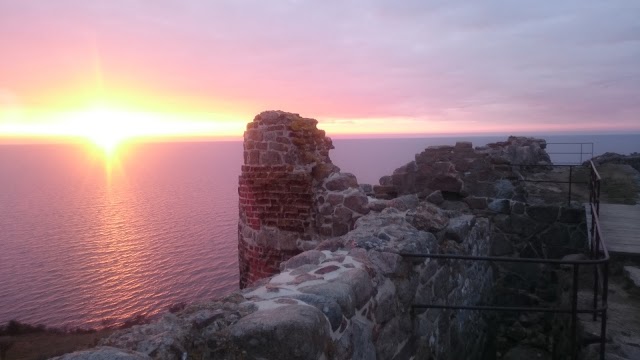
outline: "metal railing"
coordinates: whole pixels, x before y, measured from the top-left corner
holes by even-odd
[[[562,147],[562,149],[554,152],[547,151],[547,154],[552,155],[579,155],[580,160],[578,164],[582,164],[585,160],[589,160],[593,158],[594,152],[594,142],[579,142],[574,143],[570,142],[554,142],[552,143],[546,143],[547,146],[551,145],[553,147],[555,146]],[[563,149],[569,147],[568,151]],[[590,156],[586,159],[584,157],[586,156]],[[575,147],[575,150],[570,149]],[[579,151],[577,150],[579,145]],[[558,161],[554,161],[555,164]]]
[[[455,260],[521,263],[550,264],[555,265],[568,265],[572,267],[571,299],[569,308],[557,307],[532,307],[510,306],[430,304],[412,304],[412,310],[421,309],[440,309],[492,311],[533,312],[571,314],[571,339],[572,359],[577,360],[579,351],[577,340],[577,328],[578,314],[592,314],[595,322],[600,314],[601,327],[600,336],[600,359],[605,360],[607,308],[609,254],[600,230],[599,216],[599,205],[600,177],[593,163],[590,162],[591,169],[590,192],[591,225],[589,231],[590,244],[589,248],[590,258],[586,260],[569,260],[534,258],[501,257],[489,256],[474,256],[451,254],[428,254],[400,253],[404,258],[448,259]],[[591,308],[578,308],[579,271],[581,266],[594,266],[593,302]],[[599,289],[601,283],[603,288]]]
[[[541,165],[537,164],[533,165],[523,164],[512,164],[511,166],[519,167],[520,169],[528,167],[569,167],[568,181],[548,180],[534,180],[525,178],[520,172],[520,177],[516,179],[517,181],[535,183],[549,183],[564,184],[568,184],[568,194],[567,205],[570,205],[571,201],[572,201],[573,187],[574,184],[581,184],[585,185],[590,183],[587,181],[574,181],[574,168],[581,168],[585,166],[583,165],[557,164],[549,165]]]

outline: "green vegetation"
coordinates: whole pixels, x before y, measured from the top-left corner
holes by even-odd
[[[98,330],[92,329],[82,329],[64,330],[57,328],[51,328],[41,324],[33,325],[20,322],[15,320],[11,320],[6,325],[0,325],[0,360],[24,359],[27,360],[41,360],[79,350],[95,347],[100,339],[111,334],[115,330],[111,329]]]
[[[637,203],[640,190],[638,182],[627,166],[616,164],[605,164],[598,167],[598,170],[602,179],[601,186],[601,199],[611,203],[616,203],[633,205]]]
[[[586,166],[576,166],[571,169],[567,167],[555,167],[550,170],[532,173],[525,175],[528,181],[525,185],[530,198],[538,198],[549,204],[566,202],[569,194],[569,186],[568,182],[571,175],[571,200],[580,203],[589,202],[589,194],[590,168]],[[634,169],[627,165],[610,163],[596,166],[601,178],[601,192],[600,196],[601,202],[633,205],[640,202],[638,195],[640,191],[640,176]]]

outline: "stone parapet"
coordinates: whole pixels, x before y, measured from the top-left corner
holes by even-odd
[[[66,355],[58,359],[88,359],[116,353],[123,359],[313,359],[406,359],[410,358],[455,359],[480,359],[487,331],[486,321],[476,312],[437,309],[411,311],[411,305],[415,303],[474,305],[488,298],[492,284],[492,270],[490,264],[404,258],[397,253],[420,253],[445,252],[453,254],[484,256],[488,254],[490,225],[487,219],[477,218],[457,212],[438,209],[426,203],[407,201],[405,212],[390,206],[381,212],[372,212],[356,220],[355,229],[341,236],[327,239],[319,243],[317,249],[305,251],[281,263],[279,274],[261,280],[244,290],[212,302],[190,305],[175,314],[167,314],[156,322],[119,331],[101,341],[101,346],[91,351]],[[425,225],[427,213],[439,218],[438,225]],[[431,227],[434,233],[416,228]],[[262,251],[247,247],[246,251]]]
[[[415,155],[415,160],[395,170],[392,175],[382,177],[379,182],[373,189],[376,198],[383,199],[390,199],[401,195],[412,194],[418,194],[424,197],[435,191],[439,191],[461,197],[466,197],[470,195],[494,196],[491,187],[496,180],[503,178],[511,178],[516,177],[521,168],[514,169],[511,165],[533,165],[550,164],[550,159],[545,150],[546,146],[545,140],[531,138],[510,136],[507,141],[488,144],[487,146],[474,148],[470,142],[458,142],[453,146],[430,146],[420,153]]]

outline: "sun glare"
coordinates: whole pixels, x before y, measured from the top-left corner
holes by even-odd
[[[120,144],[128,139],[138,136],[140,123],[144,119],[135,112],[130,112],[98,107],[74,113],[70,121],[79,135],[84,137],[90,141],[108,155],[112,155],[117,149]]]

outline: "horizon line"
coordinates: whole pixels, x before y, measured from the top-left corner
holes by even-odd
[[[466,137],[503,137],[516,136],[539,137],[544,139],[545,136],[604,136],[627,135],[640,135],[640,131],[626,132],[592,132],[588,131],[566,132],[567,131],[542,133],[533,131],[523,131],[525,132],[479,133],[441,133],[433,134],[424,133],[416,134],[404,133],[390,134],[372,133],[344,134],[326,135],[332,139],[340,140],[397,139],[445,138]],[[187,142],[239,142],[243,141],[243,135],[231,136],[199,135],[180,135],[176,136],[149,136],[133,137],[123,141],[126,143],[164,143]],[[0,135],[0,145],[57,144],[76,144],[89,142],[86,138],[79,136],[37,136],[31,135],[17,136]]]

